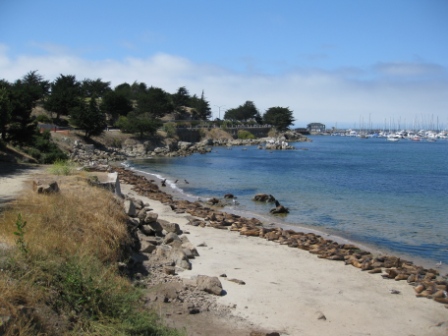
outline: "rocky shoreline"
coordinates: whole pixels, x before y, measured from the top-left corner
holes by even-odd
[[[207,138],[197,143],[184,141],[178,141],[171,139],[165,139],[163,145],[157,146],[152,144],[148,141],[141,141],[134,139],[128,139],[123,143],[121,148],[113,147],[107,147],[97,148],[92,144],[87,144],[78,140],[74,141],[71,147],[69,156],[72,161],[84,166],[95,165],[106,165],[112,162],[122,162],[131,159],[153,157],[155,156],[168,157],[189,156],[195,153],[205,154],[211,152],[213,147],[222,146],[229,148],[236,146],[257,146],[261,149],[268,150],[293,150],[296,148],[288,143],[291,142],[303,142],[310,141],[310,139],[294,131],[288,131],[278,136],[258,139],[215,139]]]
[[[260,220],[253,218],[249,219],[213,208],[198,202],[192,202],[185,200],[173,200],[172,196],[162,191],[157,185],[144,177],[135,174],[128,170],[121,168],[115,168],[119,175],[120,180],[125,183],[133,185],[133,190],[139,194],[159,201],[168,206],[177,213],[186,213],[191,216],[188,225],[206,227],[239,232],[240,235],[258,237],[290,247],[305,250],[321,259],[342,261],[347,265],[351,265],[370,274],[382,274],[383,278],[398,281],[405,280],[414,287],[417,297],[424,297],[431,298],[440,303],[448,305],[448,282],[446,276],[441,276],[438,270],[415,265],[412,261],[403,260],[394,256],[376,256],[352,244],[341,244],[313,233],[306,233],[287,230],[277,227],[265,227]],[[151,236],[157,233],[150,230],[145,232]],[[190,252],[185,254],[188,261],[188,255],[194,255],[194,252]],[[182,268],[190,269],[191,265]],[[181,267],[183,259],[180,265],[175,265]],[[144,228],[143,224],[140,228]]]
[[[303,233],[266,225],[259,220],[226,213],[221,209],[204,203],[176,200],[161,187],[161,181],[153,181],[121,167],[109,167],[120,182],[123,195],[122,204],[128,216],[128,229],[135,241],[129,248],[129,259],[119,264],[120,271],[125,274],[139,287],[146,288],[145,304],[159,313],[168,325],[187,330],[188,335],[313,335],[332,332],[335,336],[360,333],[382,334],[444,335],[448,330],[446,297],[447,281],[434,269],[427,269],[393,256],[377,256],[354,245],[336,243],[319,234]],[[93,172],[93,176],[104,174]]]
[[[129,217],[129,224],[135,234],[138,248],[134,251],[141,257],[133,258],[132,268],[142,269],[152,276],[146,277],[137,271],[133,276],[136,281],[160,288],[147,296],[147,306],[155,307],[178,327],[186,324],[175,324],[179,319],[184,320],[191,316],[192,320],[187,324],[191,327],[194,320],[200,325],[213,318],[222,332],[225,328],[222,320],[231,319],[238,321],[241,335],[281,335],[288,334],[283,330],[269,330],[257,328],[236,313],[232,305],[219,304],[218,298],[226,294],[222,281],[233,282],[241,286],[246,286],[246,279],[229,277],[225,274],[197,275],[191,279],[182,278],[182,275],[191,270],[201,258],[201,249],[210,248],[207,241],[195,246],[188,237],[192,228],[212,228],[220,231],[236,233],[243,237],[260,238],[265,241],[279,244],[289,248],[303,250],[319,259],[342,262],[368,274],[379,275],[386,280],[395,282],[403,282],[411,285],[417,298],[426,298],[448,307],[447,289],[448,285],[447,277],[440,275],[438,270],[425,268],[394,256],[375,255],[352,244],[341,244],[314,233],[306,233],[269,226],[254,218],[247,218],[224,212],[221,208],[205,203],[174,199],[172,195],[162,190],[160,181],[150,180],[125,168],[115,167],[114,169],[118,174],[120,182],[130,187],[132,191],[126,198],[125,207]],[[160,219],[160,215],[165,212],[170,212],[185,219],[185,225]],[[160,202],[166,207],[157,213],[152,210],[151,199]],[[323,311],[316,311],[315,321],[325,321],[327,317]],[[389,294],[404,295],[402,288],[398,289],[391,288]],[[143,197],[150,202],[145,205],[138,197]],[[448,329],[448,322],[444,322],[439,325]],[[188,334],[195,335],[194,331]]]

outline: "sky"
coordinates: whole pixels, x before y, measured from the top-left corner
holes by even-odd
[[[204,95],[210,104],[214,118],[223,116],[226,110],[252,101],[262,114],[270,107],[287,107],[294,112],[295,127],[303,127],[312,122],[322,122],[328,127],[380,127],[422,128],[433,125],[448,129],[448,0],[225,0],[75,0],[0,0],[0,78],[12,82],[35,70],[47,80],[53,81],[60,75],[75,75],[78,80],[99,78],[110,83],[112,88],[123,83],[142,82],[174,94],[182,85],[193,95]]]

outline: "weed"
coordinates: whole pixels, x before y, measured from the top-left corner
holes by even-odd
[[[176,134],[176,124],[171,122],[170,123],[166,123],[163,125],[163,129],[166,133],[168,137],[174,137]]]
[[[52,165],[48,169],[51,174],[56,175],[65,175],[63,176],[71,175],[74,169],[74,166],[72,162],[67,160],[56,159]]]
[[[24,230],[27,224],[27,222],[23,220],[21,214],[18,214],[18,217],[16,222],[15,225],[17,229],[18,230],[14,232],[14,235],[18,236],[16,243],[19,249],[22,253],[27,254],[28,250],[26,244],[24,240],[25,230]]]

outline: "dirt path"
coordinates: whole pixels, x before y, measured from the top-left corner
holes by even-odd
[[[44,167],[39,165],[18,164],[14,163],[8,163],[0,162],[0,209],[4,207],[8,203],[17,197],[17,196],[24,188],[27,182],[33,174],[35,174],[44,169]]]

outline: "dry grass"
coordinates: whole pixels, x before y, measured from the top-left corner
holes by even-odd
[[[30,192],[18,199],[15,204],[14,210],[9,211],[4,214],[4,219],[0,224],[0,236],[4,237],[10,243],[17,238],[14,234],[16,222],[19,214],[27,222],[25,240],[30,254],[43,252],[50,253],[57,252],[64,255],[83,254],[94,255],[104,262],[115,262],[121,257],[120,248],[128,243],[129,239],[125,223],[125,215],[113,195],[105,190],[90,187],[83,180],[75,176],[57,178],[62,191],[57,194],[43,195]]]
[[[0,335],[178,335],[178,333],[160,326],[148,312],[140,309],[140,291],[133,287],[129,280],[118,274],[117,262],[123,260],[131,240],[128,232],[122,204],[108,191],[88,185],[85,176],[56,176],[61,192],[53,195],[36,194],[31,190],[16,200],[10,208],[0,213],[0,314]],[[40,180],[55,178],[41,175]]]
[[[216,140],[220,140],[224,139],[233,140],[233,139],[232,135],[227,132],[226,131],[219,128],[213,128],[210,130],[204,130],[204,132],[203,137],[208,138],[210,138]]]

